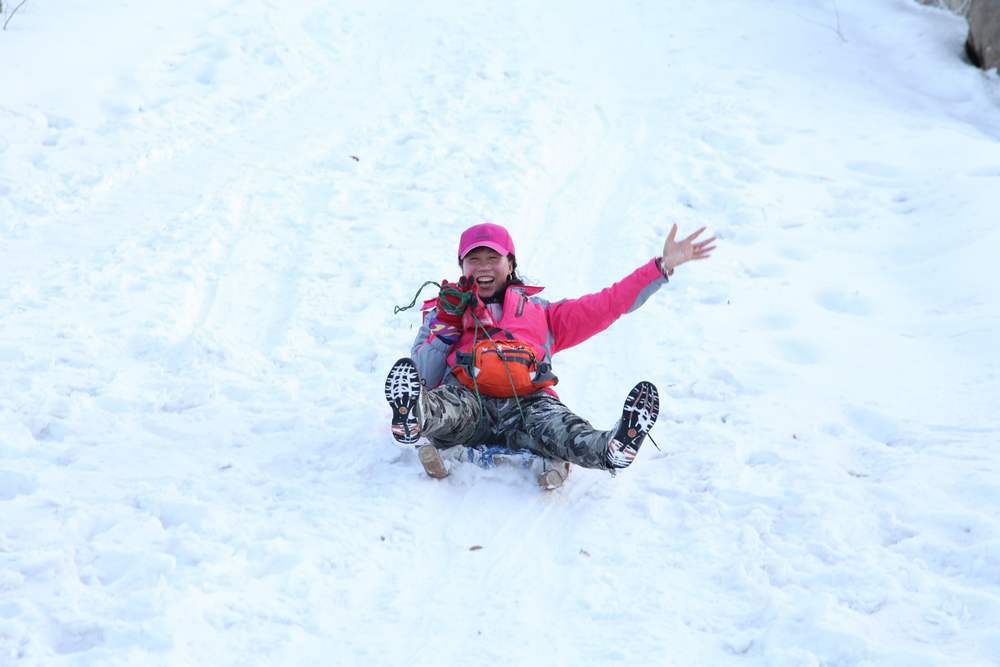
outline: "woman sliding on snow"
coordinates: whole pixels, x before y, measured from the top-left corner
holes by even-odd
[[[441,478],[448,474],[439,450],[461,445],[497,443],[514,450],[525,449],[545,458],[612,471],[629,466],[658,415],[658,391],[651,382],[641,381],[626,396],[620,421],[609,431],[597,430],[562,404],[551,387],[558,382],[551,365],[552,356],[604,330],[622,315],[639,308],[684,262],[709,258],[715,237],[696,242],[704,227],[677,242],[677,225],[672,227],[660,256],[650,260],[621,280],[599,292],[574,299],[550,302],[536,296],[544,288],[526,285],[518,276],[514,244],[506,228],[485,222],[462,232],[457,257],[463,274],[457,285],[444,280],[437,298],[423,303],[424,320],[409,357],[398,360],[386,379],[385,393],[392,410],[392,433],[399,443],[416,444],[422,435],[431,442],[418,448],[419,457],[428,475]],[[548,481],[548,486],[559,485],[563,478]]]

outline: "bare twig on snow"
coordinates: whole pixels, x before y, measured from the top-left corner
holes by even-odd
[[[844,35],[841,28],[841,23],[839,11],[836,1],[833,2],[837,25],[836,30],[837,35],[839,36],[843,43],[848,43],[848,41]]]
[[[3,27],[4,32],[7,28],[7,26],[13,17],[17,12],[28,0],[21,0],[21,2],[14,7],[10,14],[4,22]]]

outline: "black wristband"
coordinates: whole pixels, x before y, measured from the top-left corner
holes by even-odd
[[[669,277],[673,271],[671,270],[668,272],[664,267],[662,257],[657,257],[655,260],[656,264],[665,280],[669,283]]]

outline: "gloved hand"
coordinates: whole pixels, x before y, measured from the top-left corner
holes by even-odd
[[[469,304],[476,298],[477,290],[476,284],[472,279],[463,276],[457,283],[450,283],[446,280],[442,280],[441,289],[437,301],[435,318],[430,322],[430,330],[434,335],[450,345],[456,343],[461,336],[463,326],[462,317]]]

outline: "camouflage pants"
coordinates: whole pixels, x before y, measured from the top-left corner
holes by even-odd
[[[479,399],[469,388],[453,385],[444,385],[423,393],[421,400],[423,433],[439,449],[460,445],[496,444],[515,449],[526,449],[544,457],[567,461],[586,468],[607,469],[605,454],[611,431],[597,431],[587,421],[576,415],[556,398],[542,391],[519,399],[482,397],[482,410]]]

